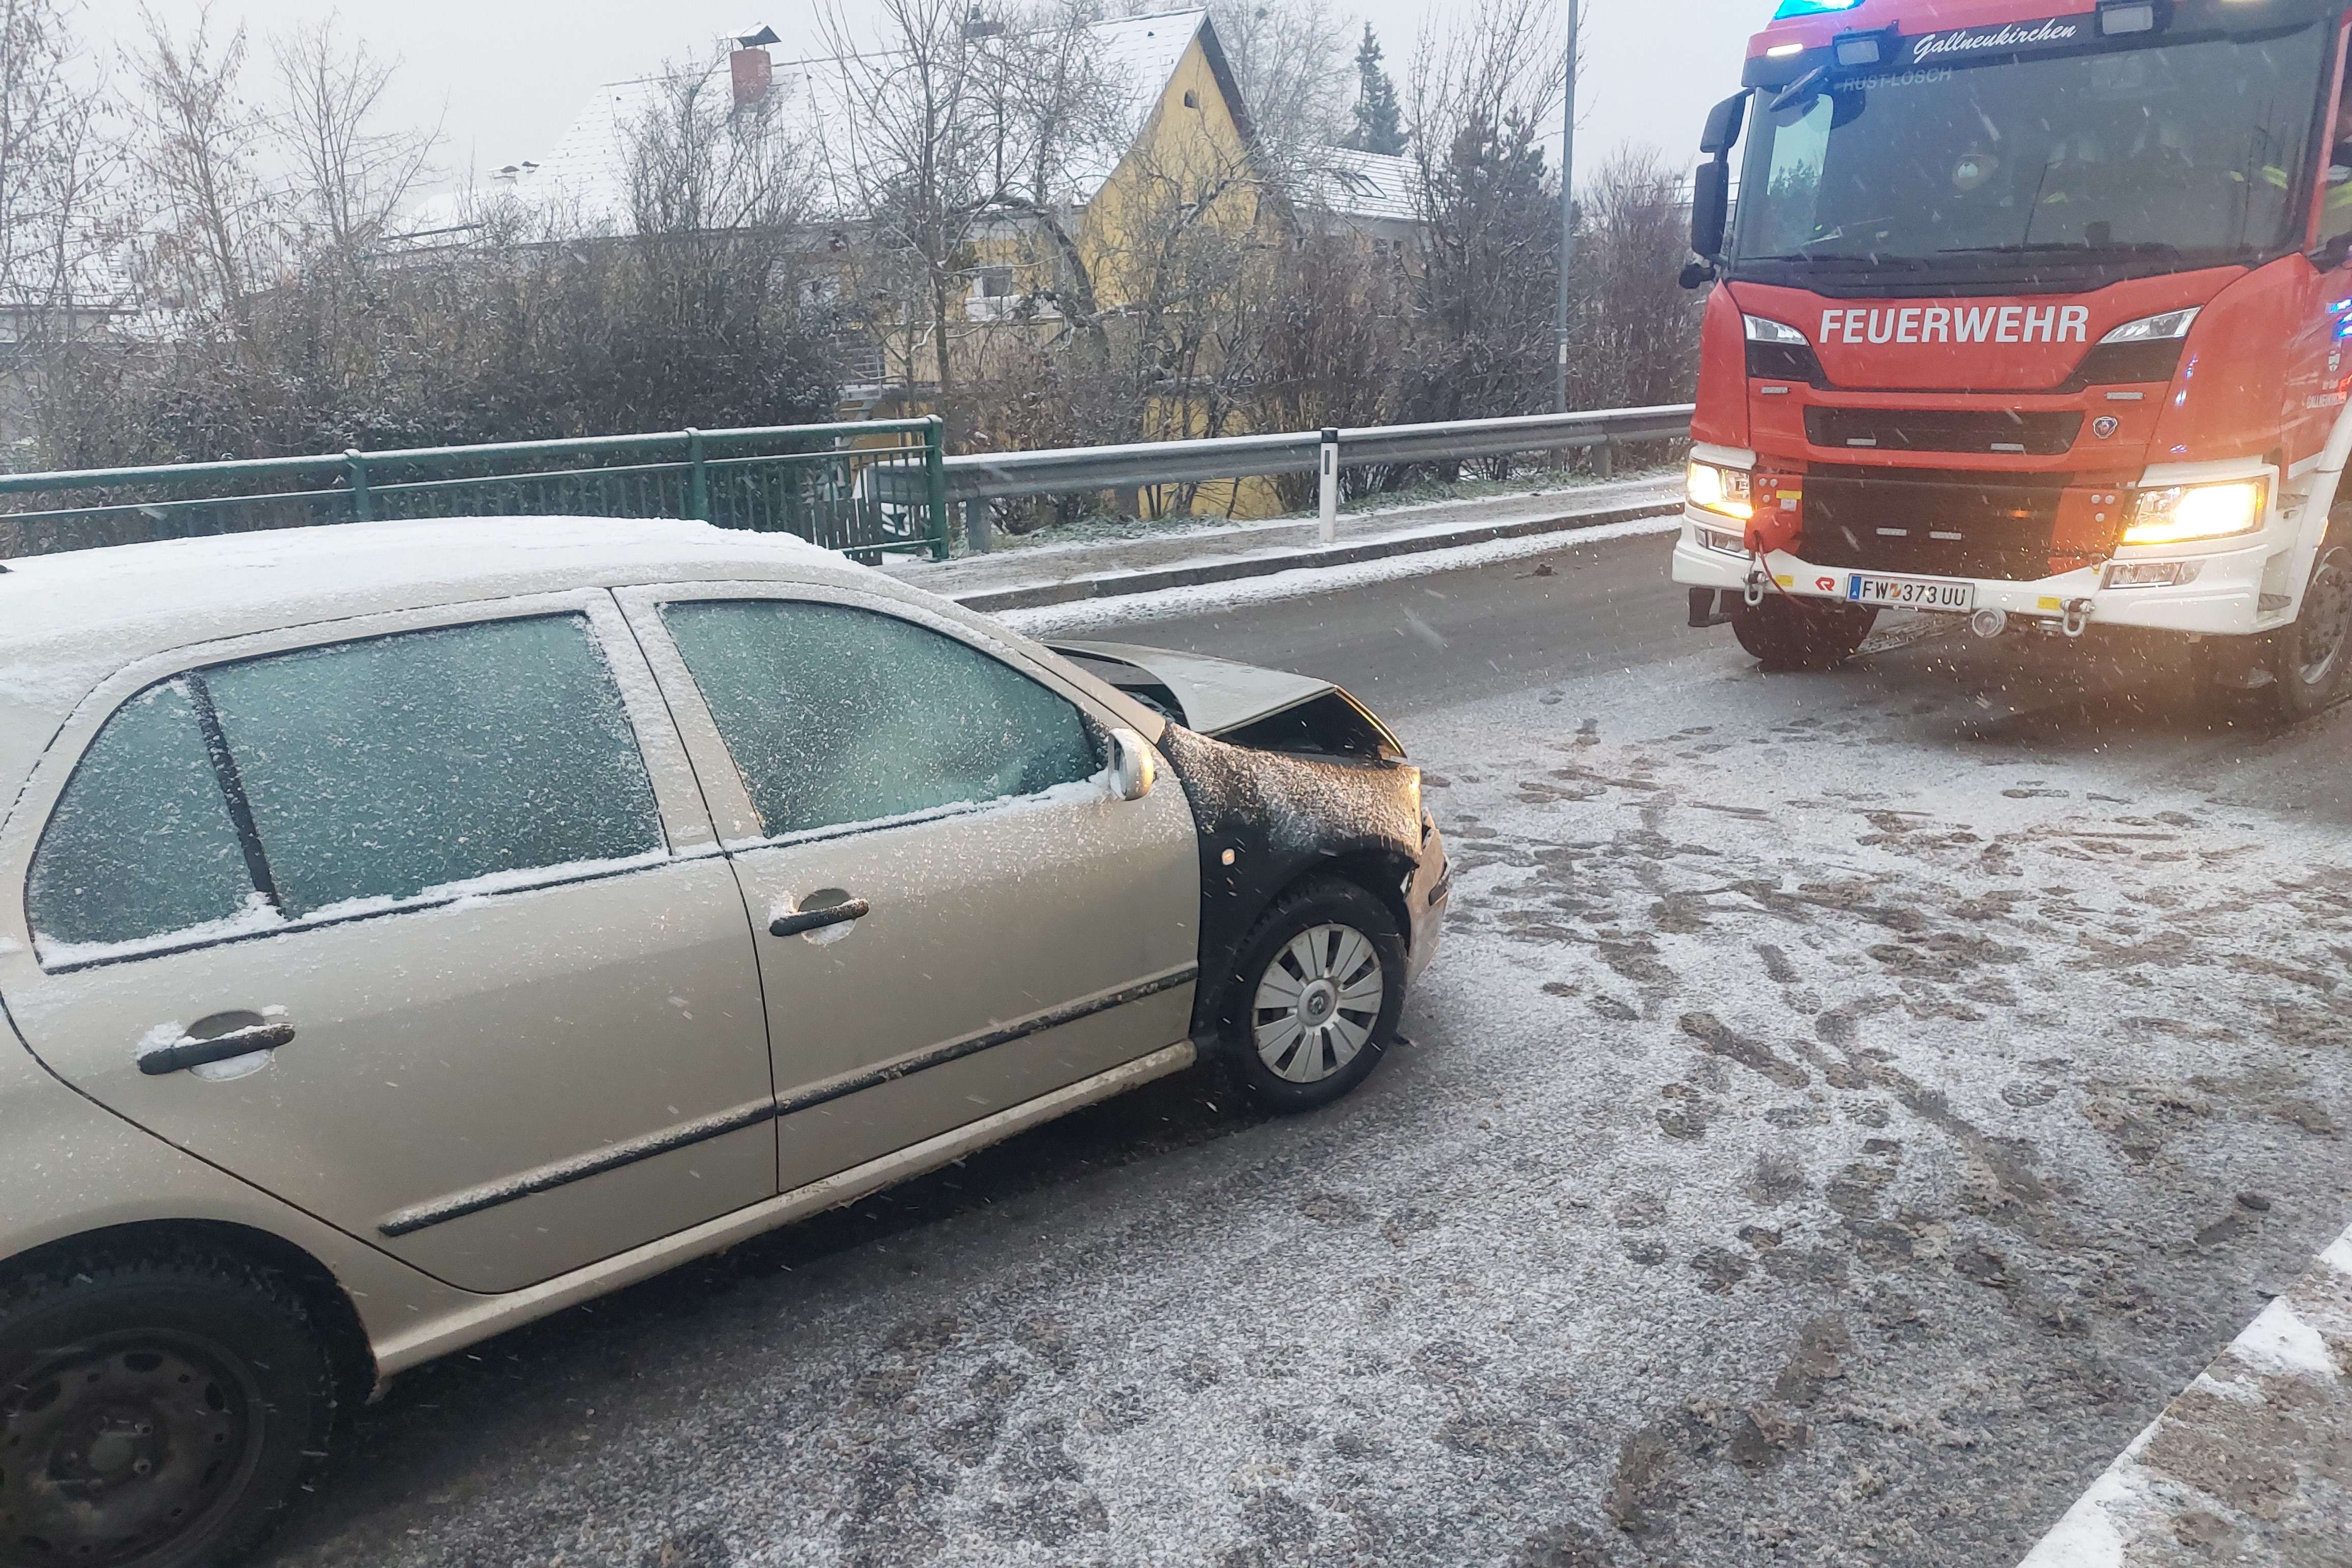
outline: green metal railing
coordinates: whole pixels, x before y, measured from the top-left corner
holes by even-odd
[[[0,559],[163,538],[384,519],[542,516],[698,518],[727,528],[788,533],[860,559],[918,550],[944,559],[949,551],[943,424],[931,419],[612,436],[478,446],[347,453],[338,455],[0,476]]]

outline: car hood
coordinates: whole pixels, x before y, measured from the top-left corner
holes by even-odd
[[[1310,703],[1339,689],[1331,683],[1296,674],[1269,670],[1211,657],[1115,643],[1091,642],[1055,642],[1048,644],[1057,653],[1080,662],[1122,665],[1143,674],[1171,695],[1181,711],[1174,716],[1198,733],[1216,737]]]
[[[1251,749],[1369,761],[1401,761],[1406,754],[1394,734],[1360,702],[1335,684],[1314,677],[1245,665],[1213,657],[1111,643],[1073,642],[1052,644],[1054,651],[1200,735]]]

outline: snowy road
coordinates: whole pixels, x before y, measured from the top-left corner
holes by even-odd
[[[1654,538],[1620,540],[1302,601],[1186,601],[1184,615],[1087,629],[1336,675],[1383,709],[1430,768],[1460,867],[1451,946],[1408,1015],[1412,1041],[1353,1102],[1303,1123],[1246,1117],[1210,1077],[1167,1082],[883,1199],[519,1333],[404,1381],[360,1427],[275,1562],[286,1564],[2011,1564],[2201,1366],[2352,1219],[2352,712],[2279,736],[2179,698],[2160,661],[1895,635],[1839,674],[1765,679],[1720,634],[1685,632]]]

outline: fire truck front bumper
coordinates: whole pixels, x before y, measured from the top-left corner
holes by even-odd
[[[2232,548],[2178,550],[2129,549],[2108,562],[2030,581],[1921,576],[1810,562],[1796,554],[1777,551],[1759,563],[1741,550],[1737,526],[1692,507],[1673,555],[1672,580],[1689,588],[1722,591],[1727,607],[1756,591],[1885,608],[1966,614],[1997,610],[2013,622],[2043,622],[2075,633],[2091,626],[2125,626],[2212,636],[2251,635],[2273,629],[2291,619],[2293,545],[2268,529]]]

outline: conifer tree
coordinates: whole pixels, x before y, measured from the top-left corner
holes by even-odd
[[[1360,89],[1353,111],[1354,125],[1347,144],[1354,150],[1394,156],[1403,154],[1407,147],[1397,91],[1384,67],[1384,52],[1371,26],[1367,22],[1357,58]]]

